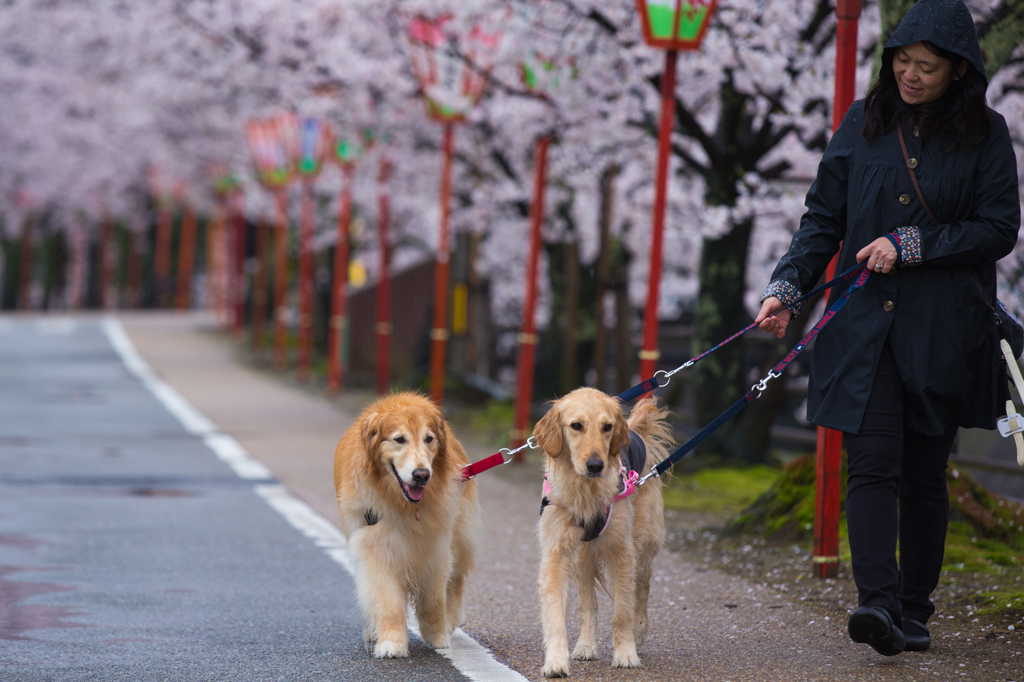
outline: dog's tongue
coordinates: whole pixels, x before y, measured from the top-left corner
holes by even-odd
[[[424,487],[418,486],[406,485],[406,491],[411,500],[417,501],[421,500],[423,496],[424,492]]]

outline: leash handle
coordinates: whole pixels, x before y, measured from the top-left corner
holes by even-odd
[[[758,325],[752,323],[716,345],[671,371],[659,370],[651,377],[619,394],[617,398],[623,402],[629,402],[655,389],[667,386],[673,375],[680,371],[693,365],[720,348],[733,341]],[[840,283],[858,276],[866,267],[866,262],[858,264],[795,300],[786,307],[789,308],[831,288]],[[664,377],[664,383],[659,382],[659,377]]]
[[[690,453],[693,449],[727,421],[756,399],[766,390],[768,382],[781,376],[784,371],[841,309],[854,291],[863,287],[871,273],[861,264],[844,274],[848,274],[859,268],[860,272],[855,281],[849,288],[829,309],[794,348],[769,372],[766,377],[756,384],[741,398],[707,426],[664,460],[660,462],[645,476],[638,481],[638,485],[642,485],[650,476],[659,477],[680,459]]]

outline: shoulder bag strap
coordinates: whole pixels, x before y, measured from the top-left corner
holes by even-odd
[[[910,159],[902,129],[902,120],[897,121],[897,129],[898,137],[907,169],[918,197],[922,205],[929,217],[935,225],[939,224],[924,197],[915,174],[914,170],[911,166]],[[968,267],[972,275],[977,282],[988,304],[994,311],[994,306],[979,276],[973,267]],[[1001,327],[997,317],[997,326]]]
[[[910,159],[906,145],[902,129],[902,120],[897,120],[897,129],[898,137],[905,162],[907,168],[914,187],[921,203],[929,217],[935,225],[939,224],[924,197],[915,174],[914,170],[911,166]]]

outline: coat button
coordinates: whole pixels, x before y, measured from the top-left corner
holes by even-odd
[[[920,126],[914,126],[912,130],[912,134],[916,137],[920,137],[921,133]]]
[[[899,198],[899,202],[904,206],[909,204],[910,202],[910,196],[907,194],[901,194]]]
[[[894,303],[888,300],[883,303],[883,308],[885,312],[892,312],[894,308]]]
[[[912,170],[917,168],[919,164],[918,160],[915,158],[910,158],[907,162],[907,166]]]

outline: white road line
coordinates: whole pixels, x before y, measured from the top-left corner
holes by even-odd
[[[136,350],[119,320],[110,316],[102,321],[104,332],[126,366],[183,425],[190,433],[202,437],[205,444],[241,478],[248,480],[271,480],[274,476],[263,464],[251,457],[232,436],[218,432],[214,424],[174,389],[157,376]],[[254,491],[261,497],[291,525],[308,537],[330,557],[354,577],[354,571],[344,535],[335,526],[280,484],[258,484]],[[459,627],[453,633],[450,648],[436,650],[449,659],[457,670],[474,682],[527,682],[528,679],[498,661],[490,651],[474,640]],[[410,610],[408,619],[411,633],[422,639],[415,616]]]

